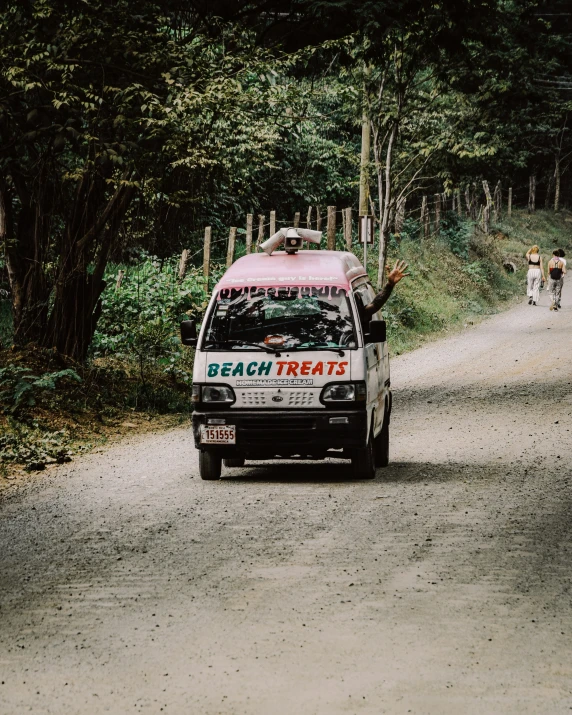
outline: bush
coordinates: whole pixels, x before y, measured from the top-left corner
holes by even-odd
[[[441,222],[440,236],[446,243],[453,254],[465,260],[469,258],[469,248],[473,231],[473,227],[471,222],[465,218],[459,216],[456,212],[448,211],[443,216]]]
[[[36,424],[29,426],[10,419],[7,428],[0,437],[0,464],[15,463],[25,464],[32,469],[42,469],[46,463],[55,462],[63,463],[70,460],[71,451],[70,446],[70,435],[66,429],[51,431],[42,429]]]
[[[44,391],[55,391],[57,381],[67,378],[81,382],[80,376],[72,369],[66,369],[56,372],[44,374],[40,376],[33,375],[30,368],[10,364],[0,370],[0,401],[5,405],[4,411],[14,415],[22,406],[30,407],[35,405],[38,394]]]
[[[207,306],[210,294],[206,281],[199,268],[190,267],[182,283],[177,280],[178,262],[176,258],[164,262],[149,255],[137,267],[111,266],[106,275],[108,285],[102,297],[102,312],[90,351],[94,357],[116,353],[140,355],[142,348],[152,345],[155,352],[169,336],[175,336],[178,332],[178,324],[181,320],[202,315]],[[120,268],[125,273],[119,290],[115,288]],[[157,352],[163,352],[162,346]]]
[[[11,303],[8,299],[3,299],[2,295],[3,291],[0,291],[0,348],[4,346],[6,347],[11,345],[13,337],[13,327]]]

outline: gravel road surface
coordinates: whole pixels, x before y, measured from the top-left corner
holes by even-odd
[[[46,713],[323,714],[353,713],[508,714],[564,713],[572,711],[572,449],[572,307],[552,314],[544,307],[521,305],[459,334],[393,360],[392,464],[372,481],[352,481],[348,462],[247,464],[244,469],[227,470],[221,482],[200,481],[196,455],[188,428],[136,437],[35,477],[4,494],[0,506],[0,713]]]

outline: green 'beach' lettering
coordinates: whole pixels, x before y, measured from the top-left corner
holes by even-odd
[[[247,375],[252,376],[256,375],[256,368],[258,364],[257,362],[252,362],[247,366],[246,371]]]
[[[258,375],[269,375],[272,367],[272,363],[270,362],[262,362],[258,368]]]
[[[211,377],[216,377],[218,374],[219,368],[219,364],[215,363],[211,363],[208,367],[208,376]]]
[[[240,363],[237,363],[237,364],[232,372],[233,377],[234,376],[243,376],[244,372],[243,374],[244,365],[241,361]]]
[[[226,376],[224,377],[230,376],[231,372],[232,364],[234,363],[229,362],[225,362],[222,367],[221,370],[221,376]]]

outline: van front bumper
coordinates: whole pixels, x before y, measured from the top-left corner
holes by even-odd
[[[274,457],[300,456],[305,457],[325,457],[327,450],[345,450],[345,454],[339,453],[335,456],[350,456],[351,450],[365,445],[367,432],[367,414],[365,410],[273,410],[232,410],[200,412],[194,412],[192,422],[196,449],[214,451],[227,458],[236,457],[246,457],[252,459],[266,459]],[[236,429],[236,445],[201,445],[200,440],[200,427],[215,419],[218,424],[234,425]]]

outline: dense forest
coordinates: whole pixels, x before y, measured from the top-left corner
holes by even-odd
[[[483,194],[483,179],[506,201],[509,186],[515,205],[526,205],[533,182],[534,204],[559,209],[570,201],[572,148],[569,123],[572,95],[572,14],[565,0],[382,0],[357,3],[346,0],[196,2],[181,0],[89,0],[6,0],[0,18],[0,238],[3,248],[1,289],[10,297],[15,344],[35,343],[82,361],[88,354],[103,307],[102,299],[109,262],[127,262],[143,252],[164,261],[186,249],[198,265],[205,225],[226,240],[229,226],[237,226],[242,239],[247,214],[267,216],[274,209],[279,221],[290,221],[296,212],[318,207],[358,207],[362,134],[366,128],[371,142],[362,174],[377,223],[380,278],[391,236],[402,231],[405,219],[422,217],[423,201],[458,201],[474,220],[496,200]],[[222,240],[213,244],[213,256],[222,258],[226,249]]]

